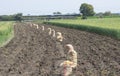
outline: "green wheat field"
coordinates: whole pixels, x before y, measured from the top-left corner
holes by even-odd
[[[51,20],[43,23],[46,23],[51,24],[64,27],[73,28],[81,30],[86,30],[87,31],[96,33],[109,36],[119,39],[120,39],[120,18],[95,18],[97,19],[93,18],[95,19],[88,19],[84,20],[78,19],[67,19],[55,20]]]

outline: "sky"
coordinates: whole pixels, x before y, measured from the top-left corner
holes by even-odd
[[[23,15],[29,15],[27,14],[34,15],[52,15],[54,11],[55,12],[57,12],[58,11],[62,13],[62,14],[73,13],[79,13],[79,9],[81,4],[83,3],[87,3],[93,5],[94,9],[94,10],[96,13],[100,12],[111,11],[113,13],[120,13],[120,0],[0,0],[0,15],[7,15],[19,13],[23,13]]]

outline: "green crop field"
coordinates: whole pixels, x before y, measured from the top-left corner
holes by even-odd
[[[13,23],[15,22],[5,21],[0,21],[0,46],[5,45],[3,44],[7,43],[8,40],[9,42],[9,38],[10,40],[13,36]]]
[[[86,19],[88,20],[75,19],[71,20],[73,19],[67,19],[55,20],[51,20],[43,23],[46,23],[55,25],[64,27],[73,28],[77,29],[84,30],[91,32],[93,32],[104,35],[110,36],[115,38],[120,39],[120,18],[103,18],[99,19],[95,18],[97,19]]]

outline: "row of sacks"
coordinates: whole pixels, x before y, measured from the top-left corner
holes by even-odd
[[[52,37],[56,37],[57,40],[61,42],[62,42],[64,38],[61,32],[55,32],[55,30],[50,28],[47,28],[47,30],[49,30],[48,34],[54,36]],[[32,27],[36,27],[34,28],[39,29],[39,25],[37,24],[30,23],[31,28]],[[42,29],[40,30],[44,31],[45,29],[45,27],[43,26],[41,26]]]
[[[60,72],[62,76],[68,76],[72,74],[72,70],[76,68],[77,66],[77,53],[74,49],[73,45],[71,44],[66,44],[65,47],[67,51],[68,52],[66,56],[66,60],[62,62],[59,66],[62,68]],[[57,41],[62,42],[63,40],[64,39],[65,39],[62,34],[61,32],[56,32],[55,34],[55,30],[51,28],[47,28],[48,31],[49,29],[48,35],[50,35],[54,37],[56,37]],[[31,22],[30,26],[32,27],[36,27],[36,29],[40,29],[39,28],[38,24],[32,24]],[[43,26],[41,26],[43,32],[45,29],[45,27]]]

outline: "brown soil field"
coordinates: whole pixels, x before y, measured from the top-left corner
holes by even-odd
[[[60,73],[60,69],[59,64],[64,60],[65,60],[66,53],[65,50],[64,45],[69,43],[73,45],[75,49],[78,54],[78,64],[76,69],[74,69],[72,74],[70,75],[73,76],[120,76],[120,40],[117,40],[109,37],[103,36],[93,33],[72,29],[54,26],[42,24],[39,24],[39,29],[30,26],[30,23],[17,23],[14,27],[14,33],[15,35],[13,39],[6,45],[5,46],[0,48],[0,76],[61,76]],[[62,33],[64,37],[65,38],[63,42],[59,42],[53,37],[48,35],[48,31],[47,28],[50,27],[56,31],[62,32]],[[41,28],[42,25],[46,26],[45,27],[45,31],[42,31]]]

